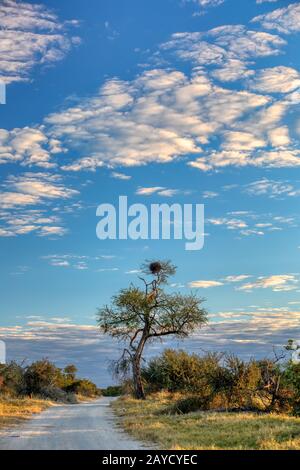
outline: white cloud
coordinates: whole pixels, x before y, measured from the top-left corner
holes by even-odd
[[[243,63],[248,60],[253,58],[270,56],[279,54],[282,48],[286,43],[283,39],[276,35],[260,31],[247,30],[245,26],[241,25],[225,25],[209,30],[208,32],[178,33],[173,34],[170,41],[162,44],[161,49],[164,51],[170,51],[176,54],[179,58],[193,62],[197,65],[214,65],[221,66],[226,68],[235,67],[239,69],[244,69]]]
[[[25,128],[18,128],[8,131],[4,129],[0,129],[0,164],[19,162],[25,166],[30,166],[34,165],[45,168],[51,168],[55,166],[51,161],[50,163],[51,156],[64,151],[56,139],[47,138],[43,127],[35,128],[23,127]]]
[[[129,175],[119,172],[112,172],[111,175],[111,177],[116,179],[123,180],[130,180],[132,177]]]
[[[269,13],[263,14],[256,17],[251,21],[255,22],[259,22],[264,28],[272,30],[276,30],[282,33],[288,34],[300,32],[300,6],[299,2],[290,4],[286,7],[275,10]]]
[[[6,195],[10,195],[6,204],[0,203],[0,207],[9,207],[9,202],[13,208],[13,206],[24,205],[29,205],[40,202],[43,200],[52,199],[68,199],[78,194],[77,190],[66,188],[61,182],[61,177],[57,175],[53,175],[48,173],[26,173],[20,176],[12,176],[8,177],[4,184],[4,187],[11,189],[16,192],[3,192],[1,197],[5,198]]]
[[[247,185],[245,191],[249,194],[254,196],[258,196],[265,195],[271,198],[276,198],[286,196],[300,196],[300,189],[296,189],[291,183],[283,181],[276,181],[265,178],[264,179],[256,181]]]
[[[214,191],[205,191],[202,193],[202,197],[205,199],[208,199],[215,198],[219,196],[219,193],[218,193]]]
[[[255,154],[245,151],[226,150],[222,151],[213,151],[209,154],[194,161],[188,162],[189,165],[202,171],[207,171],[228,166],[235,166],[239,167],[250,166],[272,168],[278,168],[300,166],[300,150],[291,148],[289,149],[280,149],[270,150],[272,151],[262,150]]]
[[[227,0],[184,0],[185,2],[189,2],[191,1],[195,3],[200,4],[198,5],[205,8],[210,7],[215,7],[220,5],[224,3]]]
[[[78,191],[65,187],[60,176],[46,173],[26,173],[19,176],[11,176],[7,178],[3,184],[3,189],[0,193],[0,221],[2,225],[0,228],[0,236],[6,237],[26,234],[34,232],[41,236],[60,236],[66,234],[66,229],[60,225],[56,225],[61,222],[60,217],[56,215],[48,215],[46,210],[41,207],[48,206],[51,202],[59,200],[69,199],[78,194]]]
[[[177,189],[172,189],[161,187],[141,187],[137,189],[136,194],[140,196],[150,196],[154,194],[156,194],[163,197],[171,197],[181,192]]]
[[[248,226],[246,222],[240,219],[230,218],[212,218],[207,220],[208,223],[215,226],[221,226],[223,225],[230,230],[237,230],[247,228]]]
[[[251,88],[260,92],[267,93],[289,93],[300,87],[300,75],[298,71],[293,68],[284,66],[275,66],[277,67],[263,69],[258,71],[253,79],[250,83]]]
[[[161,46],[160,53],[167,55],[169,50],[185,60],[192,61],[194,66],[190,75],[169,68],[146,70],[129,82],[116,79],[108,79],[92,97],[79,99],[46,118],[42,126],[8,131],[0,130],[0,163],[17,161],[22,165],[38,165],[50,168],[58,164],[57,156],[60,152],[59,163],[64,171],[95,170],[99,167],[110,167],[112,177],[125,180],[131,178],[125,173],[113,170],[118,167],[142,166],[152,162],[167,163],[183,158],[194,159],[187,164],[204,171],[231,166],[283,167],[300,165],[300,154],[298,149],[293,148],[288,129],[283,120],[290,106],[300,103],[300,93],[296,92],[297,71],[288,67],[277,67],[256,72],[247,68],[255,58],[279,54],[286,42],[278,36],[263,32],[251,31],[240,25],[226,25],[201,33],[175,33],[170,40]],[[225,88],[216,84],[215,79],[221,80],[221,75],[226,82],[239,78],[247,78],[240,85],[260,89],[265,93],[270,89],[285,92],[285,96],[278,101],[273,97],[241,89]],[[178,193],[176,189],[160,187],[152,192],[169,197]],[[212,139],[218,144],[212,150]]]
[[[136,194],[142,196],[149,196],[154,194],[165,189],[162,187],[141,187],[137,189]]]
[[[244,151],[251,150],[262,147],[266,145],[265,141],[248,132],[234,131],[229,131],[224,133],[225,138],[221,148],[232,151]]]
[[[230,283],[236,283],[241,282],[247,279],[252,276],[246,275],[231,275],[224,278],[224,281]]]
[[[294,227],[297,227],[297,223],[294,217],[286,217],[275,215],[268,213],[256,213],[254,212],[236,211],[234,212],[228,212],[225,217],[216,217],[207,219],[207,223],[217,228],[224,228],[232,231],[239,236],[262,236],[268,233]],[[271,194],[271,189],[263,182],[257,182],[257,192],[266,190],[267,195]],[[252,188],[251,184],[246,186],[243,190],[255,193],[256,185],[256,181]],[[289,195],[296,195],[299,193],[293,188],[289,188],[290,192],[286,193]]]
[[[204,289],[214,287],[222,286],[223,284],[223,283],[219,281],[209,280],[195,280],[197,281],[192,281],[187,285],[191,288],[202,288]]]
[[[275,128],[270,130],[268,134],[269,139],[272,146],[275,147],[283,147],[288,146],[291,142],[289,134],[289,130],[287,126],[280,126],[282,127]]]
[[[16,2],[13,0],[2,0],[0,7],[0,79],[6,83],[28,80],[31,70],[37,65],[51,64],[62,59],[74,44],[80,42],[77,37],[69,37],[67,33],[67,25],[70,24],[74,26],[78,23],[74,21],[62,23],[55,14],[42,5],[35,5],[24,2]]]
[[[274,275],[267,277],[259,277],[256,281],[247,283],[237,288],[239,290],[247,291],[251,291],[254,289],[265,289],[269,288],[276,292],[283,291],[289,291],[294,290],[298,288],[299,280],[293,273],[289,275]]]

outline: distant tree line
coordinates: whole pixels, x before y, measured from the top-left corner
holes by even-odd
[[[59,368],[47,359],[44,359],[25,366],[13,361],[6,365],[0,365],[0,397],[19,397],[32,396],[48,399],[55,401],[70,402],[76,402],[76,396],[80,395],[84,397],[94,397],[100,395],[100,391],[94,383],[86,379],[77,378],[77,369],[73,364],[68,365],[64,368]]]

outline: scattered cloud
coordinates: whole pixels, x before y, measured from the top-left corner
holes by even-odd
[[[268,3],[266,2],[270,3],[274,3],[278,1],[279,0],[256,0],[256,1],[257,4]]]
[[[201,15],[204,14],[207,9],[219,6],[225,2],[227,0],[183,0],[184,3],[192,3],[190,2],[197,4],[200,8],[200,12],[194,15],[195,16]]]
[[[276,30],[281,33],[288,34],[296,33],[300,31],[300,6],[299,2],[290,4],[286,7],[278,9],[268,13],[257,16],[253,18],[252,22],[259,22],[263,28],[271,30]]]
[[[218,193],[214,191],[205,191],[202,193],[202,197],[205,199],[208,199],[215,198],[219,196],[219,193]]]
[[[66,22],[61,22],[57,16],[50,10],[43,5],[23,2],[17,2],[13,0],[2,0],[0,8],[0,79],[8,84],[14,82],[28,80],[31,72],[34,67],[38,65],[49,65],[63,59],[65,55],[69,52],[72,46],[80,42],[79,37],[68,35],[68,28],[76,26],[78,22],[74,20]]]
[[[223,284],[222,282],[213,280],[195,280],[197,281],[193,281],[189,282],[188,287],[193,288],[201,288],[205,289],[215,287],[222,286]]]
[[[277,67],[263,69],[258,71],[255,76],[250,82],[250,87],[254,90],[264,93],[289,93],[295,90],[300,87],[300,75],[298,71],[293,68],[284,66],[275,66]]]
[[[79,255],[70,253],[72,254],[56,254],[46,255],[41,258],[46,261],[53,267],[76,269],[74,270],[84,271],[92,269],[96,272],[110,272],[119,271],[119,268],[113,267],[114,268],[107,267],[103,268],[99,268],[97,262],[104,260],[110,260],[116,257],[112,255],[91,256],[85,255]]]
[[[292,197],[300,195],[300,189],[296,189],[291,183],[283,181],[278,181],[270,180],[266,178],[262,178],[264,179],[253,182],[249,184],[245,187],[245,191],[249,194],[253,196],[259,196],[263,195],[272,198],[280,198],[286,196]]]
[[[281,49],[286,43],[284,39],[276,35],[260,31],[247,30],[246,26],[240,25],[225,25],[210,30],[206,32],[186,32],[173,34],[170,40],[161,46],[162,51],[171,51],[178,57],[183,60],[190,61],[199,66],[215,66],[229,68],[235,67],[241,71],[237,78],[241,78],[243,70],[245,67],[245,61],[255,58],[276,55],[280,53]]]
[[[47,169],[52,168],[56,165],[50,161],[52,155],[65,152],[56,139],[52,139],[47,137],[42,126],[35,128],[31,128],[27,127],[14,129],[10,131],[4,129],[0,129],[0,164],[9,163],[19,163],[24,166],[31,166],[35,165]]]
[[[261,236],[274,231],[280,231],[299,226],[294,216],[293,217],[273,215],[269,213],[258,213],[242,211],[237,211],[233,212],[228,212],[225,217],[216,217],[207,219],[207,224],[217,227],[224,228],[238,234],[238,236]],[[245,191],[249,190],[251,193],[252,189],[251,183],[250,185],[246,186]],[[255,186],[253,186],[253,191],[255,191]]]
[[[66,229],[60,225],[56,225],[61,222],[60,217],[52,212],[49,216],[49,209],[43,208],[54,202],[69,199],[77,195],[79,191],[65,187],[60,176],[47,173],[26,173],[18,176],[9,176],[2,185],[3,189],[0,193],[1,197],[0,202],[0,233],[0,237],[7,237],[35,232],[41,236],[60,236],[66,234]]]
[[[179,190],[175,189],[169,189],[162,187],[141,187],[137,189],[136,194],[140,196],[150,196],[154,194],[156,194],[163,197],[171,197],[179,193]]]
[[[299,286],[299,280],[297,276],[293,274],[285,275],[274,275],[267,277],[259,277],[256,281],[247,283],[237,288],[237,290],[250,291],[254,289],[271,289],[275,292],[296,290]]]
[[[130,180],[132,177],[129,175],[119,172],[112,172],[111,175],[111,177],[116,179],[123,180]]]
[[[231,275],[224,278],[224,281],[230,283],[236,283],[241,282],[250,277],[252,276],[246,275]]]

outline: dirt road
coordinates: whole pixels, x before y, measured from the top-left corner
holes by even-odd
[[[50,408],[19,427],[0,432],[0,450],[130,450],[145,449],[142,444],[135,441],[121,431],[116,424],[115,418],[110,406],[112,398],[103,398],[93,402],[71,405],[57,405]]]

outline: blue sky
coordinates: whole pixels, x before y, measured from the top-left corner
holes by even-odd
[[[0,106],[0,149],[1,337],[7,340],[9,356],[17,358],[47,356],[59,362],[75,362],[100,382],[108,382],[105,363],[116,351],[109,341],[99,338],[95,326],[95,313],[118,289],[136,281],[140,263],[146,258],[170,258],[179,268],[170,288],[188,292],[192,289],[207,298],[206,305],[210,315],[210,330],[180,346],[198,351],[206,345],[208,349],[229,349],[248,356],[269,354],[273,346],[280,347],[291,336],[297,336],[300,315],[299,246],[300,151],[299,147],[300,61],[299,56],[300,2],[279,0],[154,0],[150,2],[138,0],[89,0],[88,6],[81,1],[64,2],[52,0],[19,2],[4,0],[0,7],[0,80],[7,84],[7,103]],[[96,207],[102,203],[117,203],[119,195],[127,195],[130,203],[205,203],[205,247],[199,252],[185,252],[184,241],[102,241],[96,238]],[[102,369],[99,377],[95,371],[92,355],[99,355]]]

